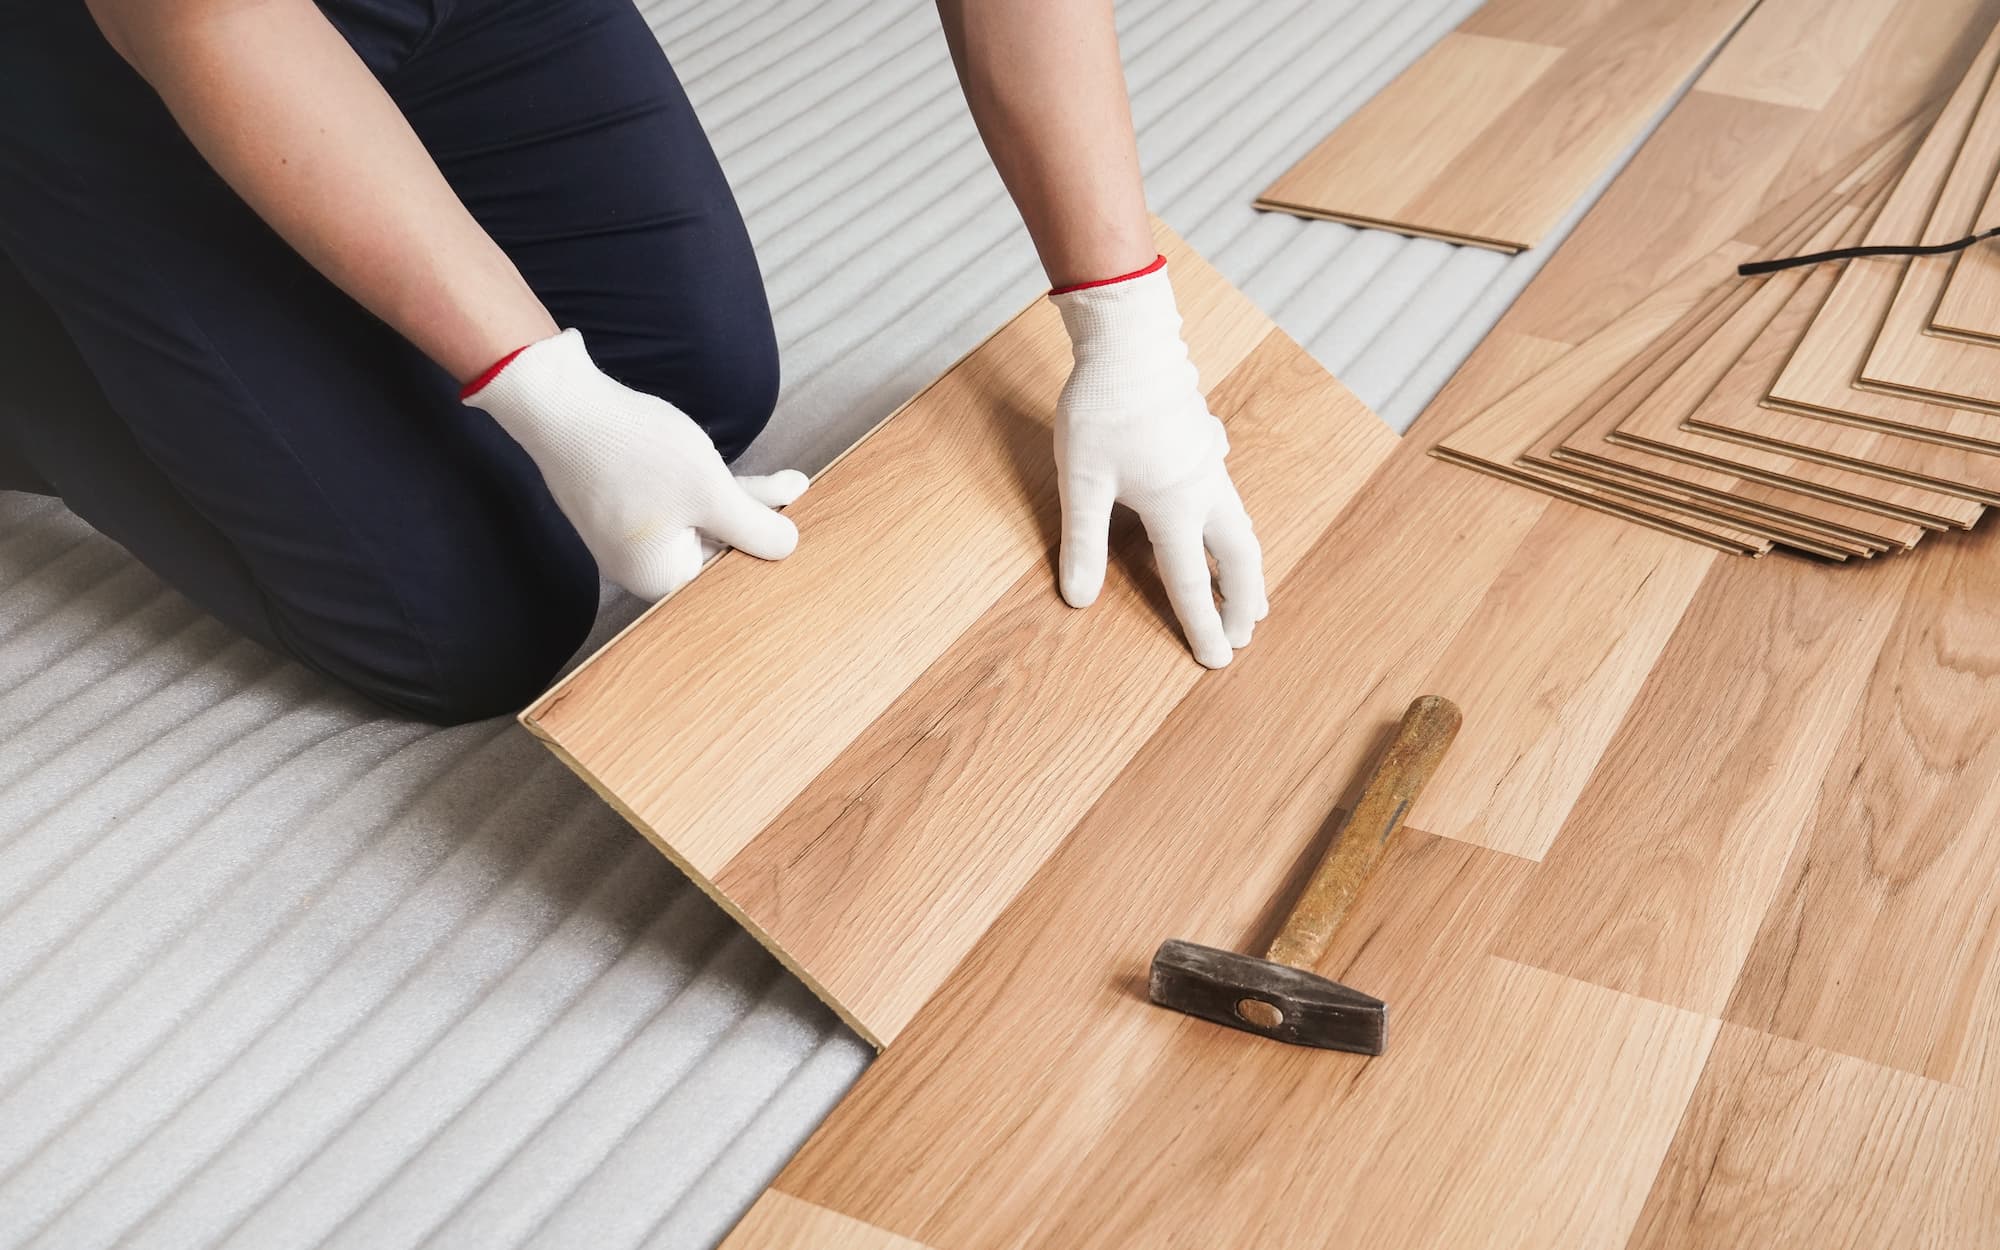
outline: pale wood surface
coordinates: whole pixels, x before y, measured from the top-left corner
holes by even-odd
[[[1039,300],[829,471],[794,511],[809,540],[776,577],[749,561],[723,560],[672,604],[655,609],[523,717],[873,1041],[891,1039],[1201,672],[1186,655],[1136,525],[1120,524],[1111,580],[1089,613],[1067,611],[1051,592],[1055,517],[1047,420],[1070,359],[1054,308]],[[1268,582],[1276,587],[1395,442],[1395,436],[1173,236],[1162,238],[1212,405],[1232,430],[1232,471],[1260,526]]]
[[[1741,99],[1786,146],[1649,144],[1592,213],[1626,228],[1587,223],[1531,290],[1412,431],[1292,558],[1254,643],[1228,667],[1163,696],[1146,634],[1127,635],[1130,691],[1092,666],[1090,631],[1125,628],[1119,599],[1074,615],[1047,595],[1047,531],[982,605],[737,845],[750,848],[825,784],[827,848],[784,914],[805,933],[826,913],[825,958],[995,870],[1003,895],[970,941],[934,962],[927,928],[876,948],[865,992],[889,1002],[900,979],[929,984],[891,1043],[746,1220],[732,1246],[773,1245],[771,1229],[910,1240],[927,1247],[1590,1246],[1743,1245],[1914,1244],[1975,1250],[1989,1243],[2000,1111],[2000,929],[1984,887],[1993,846],[1986,722],[2000,703],[2000,623],[1968,579],[1992,563],[1992,534],[1931,536],[1929,557],[1832,565],[1780,558],[1753,564],[1459,469],[1429,451],[1602,331],[1618,334],[1637,298],[1592,274],[1678,274],[1722,256],[1751,219],[1813,184],[1955,81],[2000,3],[1887,0],[1886,32],[1922,29],[1924,42],[1871,42],[1818,111]],[[1318,968],[1391,1004],[1388,1054],[1375,1060],[1281,1046],[1151,1007],[1142,986],[1151,951],[1168,936],[1250,951],[1268,939],[1397,715],[1420,692],[1446,693],[1466,709],[1466,730]],[[593,702],[643,724],[737,715],[737,705],[654,696],[677,681],[663,647],[655,664],[570,696],[565,715],[588,721]],[[1319,386],[1265,334],[1237,357],[1244,393],[1295,399]],[[1072,669],[1134,711],[1133,735],[1053,688]],[[654,613],[652,630],[749,601],[741,574],[713,604],[688,592]],[[1741,215],[1696,219],[1701,186],[1664,205],[1650,189],[1705,180]],[[1767,0],[1750,22],[1811,26],[1818,0]],[[784,897],[794,861],[775,855],[738,886]],[[744,714],[758,714],[761,650],[738,654]],[[929,638],[920,606],[896,604],[876,624]],[[1324,470],[1377,454],[1374,434],[1318,462]],[[1055,659],[1000,645],[1007,632],[1054,640]],[[926,833],[913,860],[898,853],[906,816]],[[1856,783],[1884,801],[1840,808],[1835,797]],[[1278,353],[1298,380],[1252,382]],[[653,836],[734,842],[686,823]],[[883,473],[867,443],[841,464]],[[1008,599],[1037,573],[1042,607]],[[808,694],[795,714],[845,714]],[[829,665],[873,663],[842,654],[831,622]],[[1955,577],[1935,565],[1956,543],[1964,559]],[[1038,707],[1052,728],[1019,729]]]
[[[1927,332],[1956,259],[1955,255],[1911,258],[1859,376],[1862,382],[1982,410],[2000,418],[2000,345]],[[1990,80],[1970,129],[1958,150],[1922,233],[1923,243],[1949,242],[1970,233],[1977,224],[1977,215],[1995,183],[1995,171],[2000,168],[2000,95]]]
[[[1985,343],[2000,342],[2000,244],[1988,240],[1953,257],[1945,286],[1929,319],[1929,328],[1934,332],[1964,336]],[[2000,223],[2000,178],[1989,187],[1985,200],[1973,220],[1973,230],[1983,230]]]
[[[1605,405],[1568,428],[1552,429],[1527,456],[1547,456],[1590,473],[1679,481],[1698,488],[1715,501],[1760,511],[1767,509],[1796,524],[1811,523],[1885,547],[1909,548],[1926,532],[1977,520],[1981,506],[1952,494],[1779,452],[1735,443],[1687,427],[1684,422],[1756,411],[1779,363],[1828,292],[1835,269],[1783,271],[1734,294],[1737,306],[1669,377],[1631,383],[1622,403]],[[1859,241],[1880,201],[1831,215],[1817,234],[1782,245],[1780,251],[1809,250]],[[1888,436],[1840,426],[1825,427],[1868,451]]]
[[[1802,271],[1720,287],[1711,309],[1695,319],[1617,387],[1607,386],[1564,419],[1553,424],[1519,455],[1527,463],[1569,467],[1591,477],[1658,487],[1677,486],[1697,494],[1715,515],[1756,525],[1781,544],[1815,552],[1831,544],[1851,555],[1911,546],[1924,531],[1920,525],[1727,472],[1712,464],[1669,462],[1612,441],[1617,431],[1637,428],[1679,441],[1681,418],[1709,396],[1804,275]],[[1833,246],[1852,230],[1887,186],[1883,162],[1895,156],[1894,145],[1857,169],[1847,190],[1836,187],[1830,196],[1769,242],[1769,250],[1787,252]]]
[[[1851,350],[1861,351],[1852,323],[1820,307],[1837,270],[1789,271],[1751,282],[1726,279],[1687,304],[1681,318],[1640,349],[1617,344],[1614,357],[1623,357],[1589,396],[1556,419],[1536,414],[1530,397],[1553,393],[1538,380],[1445,440],[1442,454],[1572,500],[1579,482],[1641,490],[1781,545],[1821,555],[1846,556],[1909,548],[1934,529],[1975,523],[2000,477],[2000,459],[1954,444],[1918,441],[1881,427],[1842,425],[1754,403],[1785,351],[1795,376],[1814,352],[1844,335]],[[1780,231],[1748,227],[1736,239],[1783,254],[1890,236],[1928,214],[1970,131],[1997,54],[1991,42],[1972,61],[1941,116],[1915,118],[1907,133],[1926,137],[1903,173],[1879,215],[1870,204],[1820,204]],[[1623,319],[1638,319],[1668,288],[1660,288],[1628,310]],[[1869,289],[1842,273],[1842,299]],[[1824,384],[1821,390],[1874,398],[1849,384]],[[1985,144],[1976,160],[1989,160],[1998,142]],[[1854,198],[1862,195],[1857,173],[1848,179]],[[1966,428],[1961,414],[1948,418],[1954,430]],[[1872,171],[1874,156],[1856,170]]]
[[[1587,5],[1561,5],[1542,0],[1490,0],[1265,190],[1258,206],[1516,251],[1538,243],[1752,6],[1747,0],[1692,0],[1674,5],[1645,0],[1603,0]],[[1838,79],[1823,67],[1845,49],[1834,48],[1817,63],[1798,58],[1778,67],[1738,67],[1730,80],[1745,96],[1793,106],[1829,93]]]
[[[2000,450],[2000,418],[1911,396],[1856,386],[1910,261],[1897,258],[1868,258],[1849,262],[1772,387],[1770,402],[1801,413],[1898,432],[1902,431],[1979,450]],[[1906,243],[1922,234],[1994,75],[1997,51],[1988,45],[1966,75],[1909,166],[1869,235],[1869,243]]]
[[[731,1244],[742,1250],[930,1250],[919,1242],[884,1231],[868,1224],[772,1190],[766,1192],[738,1224],[731,1237]]]

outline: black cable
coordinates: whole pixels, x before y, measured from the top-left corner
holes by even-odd
[[[2000,237],[2000,227],[1995,227],[1951,242],[1932,245],[1875,245],[1851,247],[1789,257],[1746,263],[1738,267],[1739,276],[1760,276],[1786,269],[1854,258],[1890,256],[1922,257],[1946,254],[1965,249],[1985,240]]]

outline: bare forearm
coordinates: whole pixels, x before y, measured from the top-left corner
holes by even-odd
[[[1031,234],[1052,285],[1061,286],[1123,274],[1146,265],[1154,256],[1128,99],[1119,58],[1111,0],[938,0],[939,11],[967,101],[988,149]]]
[[[508,258],[466,211],[387,93],[310,0],[90,0],[91,9],[114,46],[148,79],[197,148],[248,204],[320,272],[457,377],[467,379],[511,349],[555,333],[553,321]]]

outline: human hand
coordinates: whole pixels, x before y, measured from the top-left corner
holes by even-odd
[[[527,346],[467,387],[463,402],[486,411],[525,449],[541,471],[555,501],[575,527],[606,578],[650,602],[685,586],[721,545],[734,546],[762,559],[779,560],[793,552],[798,536],[794,524],[776,511],[802,495],[809,479],[793,469],[766,476],[733,477],[706,433],[673,405],[620,384],[593,365],[578,331],[571,329]]]
[[[1181,321],[1162,259],[1133,276],[1051,292],[1071,337],[1075,364],[1058,402],[1055,425],[1057,478],[1063,513],[1059,581],[1063,598],[1077,608],[1094,603],[1104,579],[1110,512],[1117,502],[1134,509],[1145,526],[1165,588],[1195,658],[1210,669],[1224,667],[1268,612],[1261,549],[1223,459],[1229,449],[1222,423],[1209,411],[1180,333]],[[1215,556],[1223,598],[1219,613],[1212,590],[1207,551]]]

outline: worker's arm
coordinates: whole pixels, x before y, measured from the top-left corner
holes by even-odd
[[[1075,362],[1056,412],[1057,476],[1063,511],[1060,587],[1069,603],[1086,607],[1101,590],[1112,504],[1123,503],[1141,515],[1174,608],[1197,660],[1213,668],[1226,664],[1267,610],[1260,549],[1223,460],[1228,448],[1221,424],[1208,410],[1180,333],[1180,320],[1166,268],[1156,262],[1130,111],[1117,45],[1111,0],[938,0],[939,12],[969,106],[990,154],[1029,230],[1070,333]],[[1224,598],[1217,612],[1205,552],[1215,556]]]
[[[700,569],[702,534],[773,559],[788,554],[797,538],[790,522],[769,509],[804,488],[797,473],[739,487],[700,427],[666,403],[623,387],[596,369],[575,332],[563,334],[511,261],[464,207],[388,93],[311,0],[86,0],[110,44],[152,85],[196,148],[252,209],[320,272],[462,382],[484,381],[468,395],[525,448],[607,576],[646,598],[665,594]]]

